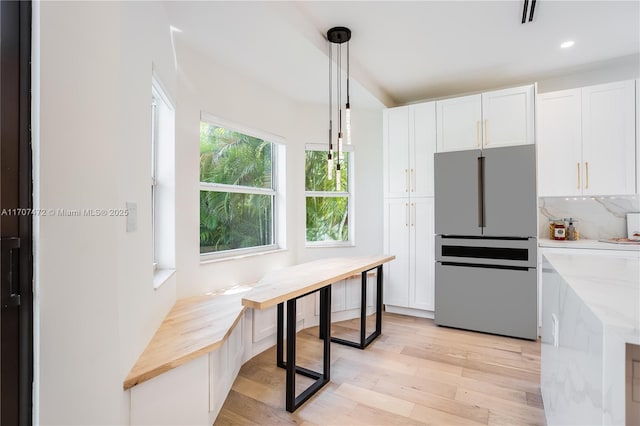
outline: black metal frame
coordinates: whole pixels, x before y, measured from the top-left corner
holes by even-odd
[[[360,327],[360,338],[359,342],[355,342],[348,340],[335,337],[330,337],[331,342],[341,344],[360,349],[364,349],[381,334],[382,323],[383,275],[383,267],[380,265],[361,273],[361,304]],[[367,273],[376,268],[377,281],[376,320],[376,330],[366,337],[366,316],[367,282]],[[319,338],[323,338],[322,330]],[[322,308],[321,313],[322,316]]]
[[[330,380],[330,376],[331,308],[331,284],[322,288],[287,301],[287,316],[286,321],[287,325],[286,348],[287,361],[284,361],[284,302],[277,304],[277,366],[286,370],[286,387],[285,391],[286,407],[287,412],[293,412],[304,403]],[[296,366],[296,300],[315,292],[320,291],[320,330],[324,340],[323,349],[323,373]],[[295,373],[297,373],[316,380],[296,398],[295,391]]]

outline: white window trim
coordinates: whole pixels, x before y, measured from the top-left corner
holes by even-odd
[[[168,151],[162,155],[163,150],[171,148],[175,153],[175,105],[162,81],[152,67],[152,96],[164,105],[156,105],[155,116],[155,126],[152,137],[152,173],[151,178],[153,199],[152,200],[152,250],[153,288],[157,289],[170,279],[175,274],[175,163],[173,159],[175,154],[168,155]],[[160,133],[158,125],[161,113],[160,108],[164,108],[164,114],[170,114],[172,121],[170,125],[171,132],[164,135]],[[155,232],[159,223],[163,233]],[[162,250],[157,249],[162,246]],[[162,212],[159,216],[158,211]]]
[[[199,182],[199,191],[212,191],[264,195],[268,195],[273,197],[272,228],[274,244],[212,252],[199,254],[201,265],[228,260],[239,259],[247,257],[285,251],[284,244],[286,236],[283,224],[286,222],[283,217],[285,208],[280,205],[284,203],[283,191],[279,189],[284,186],[280,180],[283,175],[280,171],[282,149],[285,145],[285,139],[278,135],[244,126],[202,111],[200,115],[200,121],[209,124],[224,128],[267,141],[272,143],[272,178],[273,188],[261,188],[226,184]]]
[[[305,248],[324,248],[351,247],[355,247],[355,199],[354,195],[355,175],[355,163],[354,154],[355,150],[353,145],[343,144],[343,152],[353,153],[349,155],[348,182],[348,191],[305,191],[305,207],[306,205],[306,198],[311,196],[330,197],[348,197],[348,213],[349,219],[348,240],[344,241],[323,241],[311,242],[306,240],[306,208],[305,211],[305,230],[304,234],[305,242]],[[310,143],[305,145],[305,151],[327,151],[327,144]]]

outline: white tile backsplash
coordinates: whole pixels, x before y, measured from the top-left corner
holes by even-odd
[[[548,218],[573,218],[577,221],[576,226],[580,234],[580,239],[604,239],[627,236],[626,217],[626,212],[640,212],[640,196],[618,197],[539,197],[539,238],[548,238]]]

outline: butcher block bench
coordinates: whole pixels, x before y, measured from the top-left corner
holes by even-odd
[[[241,303],[242,294],[253,285],[245,285],[217,291],[204,295],[178,300],[167,315],[147,347],[137,361],[124,381],[123,386],[125,390],[148,380],[219,348],[229,336],[241,318],[246,308]]]

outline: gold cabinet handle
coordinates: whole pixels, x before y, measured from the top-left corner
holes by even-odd
[[[411,203],[411,227],[415,226],[414,225],[415,219],[415,203]]]
[[[411,192],[414,192],[415,190],[415,182],[414,169],[410,169],[410,178]]]
[[[484,144],[485,146],[489,144],[488,133],[488,121],[486,118],[484,121]]]
[[[409,204],[407,203],[405,203],[405,211],[406,213],[405,218],[406,218],[405,222],[405,226],[408,227],[409,225],[409,214],[410,216],[409,208]]]
[[[480,128],[481,124],[480,121],[477,121],[477,146],[480,147],[481,145],[480,135],[481,133]]]
[[[588,189],[589,187],[589,163],[587,162],[585,162],[585,170],[586,174],[585,185],[585,189]]]
[[[581,187],[581,181],[580,183],[581,177],[580,168],[580,164],[578,161],[577,166],[577,189],[580,189]]]
[[[408,180],[407,169],[404,169],[405,183],[405,192],[408,192]]]

